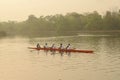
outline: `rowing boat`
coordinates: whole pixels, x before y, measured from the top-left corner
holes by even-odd
[[[85,53],[93,53],[93,50],[84,50],[72,49],[65,49],[53,48],[40,48],[32,47],[28,47],[29,49],[40,50],[45,50],[50,51],[48,50],[53,51],[66,52],[72,52]]]

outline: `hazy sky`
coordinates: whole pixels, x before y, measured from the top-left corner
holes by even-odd
[[[65,14],[69,12],[79,12],[77,13],[91,12],[96,10],[100,13],[104,13],[107,10],[111,10],[115,9],[116,10],[120,8],[120,0],[0,0],[0,21],[6,21],[10,20],[15,21],[21,21],[26,20],[29,15],[32,14],[36,16],[37,17],[41,16],[42,15],[48,15],[61,14]]]

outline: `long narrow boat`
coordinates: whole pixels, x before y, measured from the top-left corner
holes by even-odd
[[[93,53],[93,51],[91,50],[84,50],[72,49],[63,49],[53,48],[55,49],[51,48],[40,48],[32,47],[28,47],[29,49],[40,50],[46,50],[50,51],[48,50],[53,51],[66,52],[72,52],[85,53]]]

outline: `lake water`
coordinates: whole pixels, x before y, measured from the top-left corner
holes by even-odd
[[[120,36],[100,35],[78,35],[80,36],[74,36],[58,37],[54,37],[34,38],[1,38],[0,41],[0,80],[120,80]],[[90,54],[82,53],[61,54],[57,52],[53,54],[52,52],[38,51],[40,52],[33,50],[29,50],[28,47],[33,46],[37,46],[35,45],[39,42],[42,46],[43,45],[47,42],[49,46],[53,44],[54,42],[58,47],[60,43],[63,43],[65,47],[69,42],[71,45],[71,47],[81,49],[94,50],[94,54]]]

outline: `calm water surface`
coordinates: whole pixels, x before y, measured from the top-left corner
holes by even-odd
[[[42,38],[1,38],[0,41],[0,80],[120,80],[120,37],[118,36],[113,36],[101,35],[97,36],[89,35],[87,36],[81,35],[77,36],[63,37],[48,37]],[[61,43],[63,43],[65,47],[70,42],[73,48],[83,49],[94,50],[94,54],[77,53],[65,54],[67,53],[61,54],[57,52],[55,53],[50,52],[29,50],[27,47],[31,46],[35,46],[38,41],[43,46],[46,42],[50,45],[49,46],[54,43],[55,43],[57,47]]]

